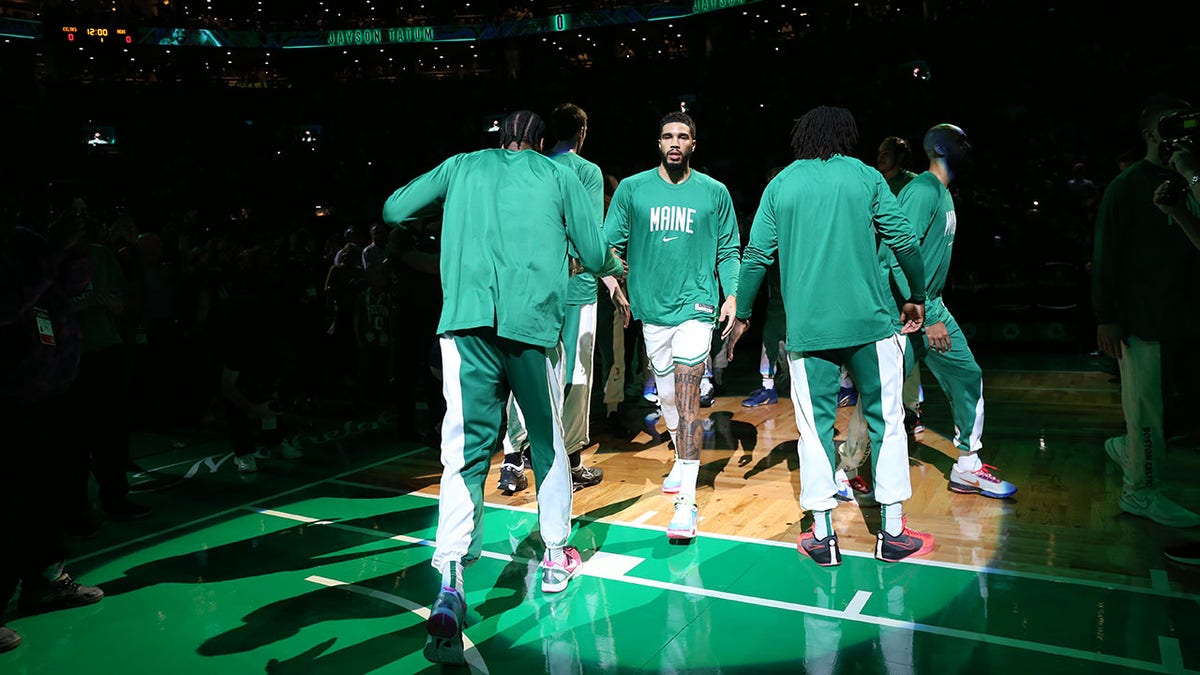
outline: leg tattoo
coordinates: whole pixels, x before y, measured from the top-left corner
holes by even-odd
[[[681,459],[699,459],[703,435],[703,424],[699,417],[700,384],[705,372],[705,363],[694,366],[675,365],[676,399],[679,416],[679,430],[677,434],[677,456]]]

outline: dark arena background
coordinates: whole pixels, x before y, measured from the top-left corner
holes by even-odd
[[[897,135],[914,145],[905,169],[925,171],[920,139],[932,124],[955,123],[969,135],[976,166],[952,185],[958,226],[945,297],[983,370],[987,414],[983,458],[1020,490],[1007,500],[948,491],[956,453],[951,405],[926,369],[921,432],[910,435],[910,523],[938,538],[931,555],[889,566],[872,558],[881,511],[853,497],[833,511],[846,562],[822,569],[795,549],[813,519],[800,508],[796,426],[787,378],[780,376],[779,402],[749,408],[741,403],[758,388],[766,294],[706,408],[699,485],[699,537],[682,547],[664,537],[672,506],[659,487],[673,457],[646,383],[641,336],[629,328],[614,401],[601,390],[613,364],[612,306],[601,300],[594,399],[585,463],[604,470],[604,481],[575,491],[572,543],[583,553],[583,571],[563,594],[542,593],[535,489],[498,490],[499,450],[486,483],[482,558],[467,571],[466,666],[446,670],[485,673],[1104,673],[1200,671],[1198,529],[1165,525],[1122,508],[1122,472],[1104,442],[1125,432],[1119,363],[1100,351],[1091,300],[1094,234],[1106,186],[1147,153],[1138,115],[1157,96],[1200,101],[1199,14],[1187,3],[1028,3],[981,0],[670,0],[663,2],[504,0],[0,0],[0,296],[22,291],[12,225],[53,235],[65,212],[79,217],[86,241],[108,251],[123,298],[109,370],[88,369],[41,425],[55,442],[30,447],[12,425],[24,403],[5,388],[0,445],[7,457],[53,456],[54,472],[30,474],[11,458],[5,487],[25,481],[60,509],[67,570],[105,598],[65,610],[12,599],[2,622],[24,641],[0,656],[3,675],[199,673],[411,673],[440,671],[421,655],[439,574],[429,565],[436,531],[442,397],[435,331],[441,304],[437,215],[390,235],[379,216],[388,195],[453,154],[497,146],[506,114],[576,103],[588,113],[584,156],[615,181],[655,166],[659,118],[682,109],[697,123],[694,167],[729,187],[744,242],[772,169],[791,163],[794,120],[820,104],[849,108],[858,120],[858,158],[875,167],[880,141]],[[1162,403],[1167,449],[1160,488],[1182,507],[1200,510],[1197,333],[1162,342]],[[238,431],[221,385],[230,357],[277,374],[278,428],[261,430],[257,472],[238,471]],[[1193,251],[1189,291],[1176,303],[1145,301],[1189,316],[1198,312],[1200,252]],[[379,281],[350,263],[375,237],[388,271]],[[15,370],[17,347],[3,340],[0,367]],[[12,519],[6,515],[4,555],[15,559]],[[838,409],[838,440],[844,439],[853,404]],[[250,313],[235,300],[249,293],[265,301]],[[384,310],[368,310],[373,292],[390,298]],[[383,315],[383,339],[361,323]],[[14,319],[5,305],[0,337]]]

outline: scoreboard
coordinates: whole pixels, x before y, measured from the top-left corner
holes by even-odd
[[[133,38],[127,28],[116,27],[83,26],[75,25],[63,25],[61,31],[67,41],[71,43],[88,44],[132,44]]]

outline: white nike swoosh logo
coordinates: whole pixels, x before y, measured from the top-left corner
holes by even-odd
[[[669,238],[664,236],[662,241],[665,243],[668,242],[672,241],[679,238],[678,236],[674,237],[669,237]]]

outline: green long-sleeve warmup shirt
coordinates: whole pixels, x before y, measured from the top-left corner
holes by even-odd
[[[948,275],[956,229],[956,215],[952,195],[935,174],[926,171],[912,180],[900,191],[898,200],[902,211],[918,237],[925,275],[926,326],[945,321],[949,316],[942,297]],[[880,255],[897,308],[911,297],[910,287],[901,270],[895,255],[886,246],[880,245]]]
[[[595,208],[595,221],[599,225],[603,221],[604,207],[603,174],[598,166],[573,151],[550,156],[555,161],[570,169],[577,177],[587,192]],[[568,284],[567,301],[568,306],[580,306],[597,302],[597,292],[598,286],[596,276],[585,272],[572,276]]]
[[[749,243],[743,253],[738,318],[748,318],[765,270],[778,255],[787,325],[786,340],[789,351],[806,352],[868,344],[895,334],[895,308],[880,271],[876,236],[895,252],[906,279],[917,281],[911,301],[924,302],[924,270],[917,238],[880,173],[855,159],[837,155],[828,160],[810,159],[794,161],[767,185],[751,228]]]
[[[693,169],[684,183],[673,184],[662,178],[656,168],[629,177],[622,181],[613,195],[605,221],[605,235],[618,255],[625,255],[629,268],[629,299],[634,317],[651,325],[676,326],[693,319],[712,323],[716,321],[723,297],[736,296],[740,263],[738,226],[730,194],[722,183]]]
[[[598,274],[616,266],[605,246],[595,206],[573,171],[537,152],[491,149],[456,155],[392,194],[383,207],[383,221],[393,226],[439,204],[443,211],[440,263],[443,303],[438,333],[494,326],[498,336],[547,348],[557,344],[563,323],[568,279],[568,242],[586,271]]]

